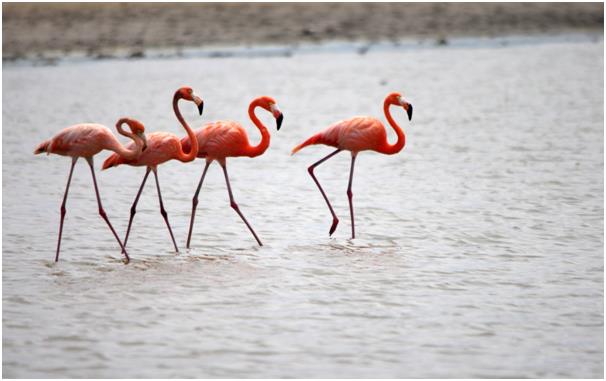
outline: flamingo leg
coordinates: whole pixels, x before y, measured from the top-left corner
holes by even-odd
[[[307,170],[318,187],[327,204],[330,211],[333,217],[333,221],[331,227],[329,231],[329,236],[333,234],[339,222],[339,221],[326,195],[319,182],[315,176],[313,170],[314,172],[315,167],[327,160],[341,151],[341,149],[337,149],[337,150],[328,155],[310,166]]]
[[[352,156],[350,174],[348,187],[347,194],[349,202],[351,220],[352,238],[353,240],[355,237],[355,229],[354,216],[353,201],[352,184],[354,168],[355,158],[356,160],[356,154],[352,154]]]
[[[118,242],[122,250],[122,252],[125,256],[125,263],[128,264],[130,259],[126,251],[124,246],[118,236],[116,232],[110,222],[103,208],[96,180],[92,157],[87,157],[86,159],[91,169],[95,192],[96,194],[100,216],[104,219],[107,224]]]
[[[229,194],[230,202],[231,207],[235,210],[249,229],[253,235],[259,245],[259,246],[263,246],[259,238],[240,210],[239,207],[235,201],[232,192],[230,184],[226,167],[226,163],[222,163],[221,166],[222,166]]]
[[[72,157],[72,163],[67,182],[66,189],[64,195],[62,204],[60,210],[61,215],[60,220],[60,225],[57,246],[56,253],[55,262],[57,262],[59,258],[60,247],[63,227],[65,214],[66,214],[66,209],[65,207],[72,176],[75,165],[79,157]]]
[[[190,247],[190,243],[193,229],[195,214],[198,203],[198,196],[201,189],[202,184],[208,169],[211,163],[210,161],[207,161],[205,166],[201,177],[192,201],[192,211],[191,215],[190,224],[186,247],[189,249]]]
[[[124,247],[126,247],[133,220],[136,213],[136,207],[143,189],[146,182],[146,180],[151,170],[148,166],[144,177],[137,194],[135,199],[131,207],[130,212],[130,216],[127,230],[126,235],[124,241]]]
[[[175,248],[175,250],[178,254],[179,251],[169,222],[166,210],[165,210],[162,199],[157,173],[157,169],[153,168],[156,184],[158,194],[161,213],[165,221],[167,226],[173,243]]]

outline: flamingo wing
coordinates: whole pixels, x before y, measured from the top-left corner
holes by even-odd
[[[386,134],[384,126],[378,119],[371,117],[354,117],[336,124],[335,129],[338,134],[339,149],[340,148],[356,152],[366,150],[376,150],[386,138]]]
[[[81,156],[85,157],[92,156],[111,145],[115,138],[108,128],[99,124],[77,124],[65,128],[55,135],[51,140],[47,148],[47,153],[54,153],[62,155],[75,156]]]
[[[129,160],[115,153],[106,159],[102,168],[105,169],[123,164],[135,166],[156,166],[172,159],[176,158],[178,151],[179,153],[180,143],[178,137],[172,133],[162,132],[154,132],[146,135],[147,147],[138,158]],[[135,143],[131,141],[125,147],[130,150],[135,148]]]
[[[320,132],[314,135],[293,149],[292,154],[297,152],[301,149],[309,145],[322,144],[342,149],[354,151],[359,151],[377,148],[382,138],[386,136],[384,126],[377,118],[358,116],[336,122]]]
[[[176,158],[180,148],[180,143],[178,137],[174,134],[166,132],[154,132],[147,135],[147,147],[137,159],[133,161],[132,165],[142,165],[153,166],[161,164],[172,159]],[[131,142],[129,146],[134,146],[134,142]]]
[[[239,123],[231,121],[216,121],[208,124],[195,132],[199,143],[199,152],[198,156],[218,158],[241,156],[245,154],[245,150],[249,145],[248,137],[245,130]]]

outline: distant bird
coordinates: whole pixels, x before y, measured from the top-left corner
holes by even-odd
[[[147,135],[147,149],[138,157],[125,157],[119,154],[114,154],[107,158],[103,165],[103,170],[123,164],[134,166],[147,166],[146,172],[130,211],[130,217],[126,234],[124,241],[124,246],[126,247],[133,220],[136,213],[136,207],[150,171],[154,173],[157,191],[159,199],[160,211],[165,221],[176,252],[179,252],[163,203],[157,173],[157,166],[167,161],[175,159],[185,163],[194,160],[198,151],[198,145],[196,140],[191,148],[190,146],[185,150],[177,136],[171,133],[163,132],[155,132]],[[182,87],[175,92],[173,99],[173,109],[179,121],[185,129],[189,137],[194,138],[195,135],[181,114],[178,108],[178,100],[183,99],[193,102],[197,105],[200,115],[202,115],[203,109],[203,102],[201,98],[194,94],[193,90],[188,87]]]
[[[182,140],[182,144],[185,150],[191,145],[199,144],[197,157],[206,159],[206,164],[192,201],[192,211],[186,248],[190,247],[191,238],[199,193],[209,166],[214,160],[218,161],[223,170],[231,205],[249,229],[259,245],[263,246],[257,235],[240,210],[234,199],[229,180],[226,167],[226,158],[245,156],[252,158],[263,154],[269,146],[270,140],[270,135],[267,129],[255,115],[255,108],[260,107],[270,112],[277,119],[277,130],[279,130],[284,116],[278,108],[274,99],[266,96],[262,96],[253,100],[249,106],[248,111],[249,116],[261,134],[261,142],[255,146],[250,145],[246,131],[241,124],[233,121],[218,121],[210,123],[195,131],[196,140],[192,144],[189,137]]]
[[[323,189],[314,174],[314,168],[343,150],[351,151],[352,159],[347,193],[349,201],[351,220],[352,238],[355,238],[352,184],[354,165],[357,154],[361,151],[370,150],[385,154],[395,154],[401,151],[405,144],[405,134],[394,120],[389,111],[390,105],[401,106],[406,110],[409,120],[412,119],[413,106],[398,93],[390,93],[384,101],[384,111],[386,118],[397,134],[397,140],[395,144],[389,144],[384,125],[377,118],[360,116],[340,121],[330,126],[323,131],[314,135],[293,149],[292,155],[308,145],[322,144],[338,148],[330,154],[309,167],[308,171],[324,198],[333,217],[333,221],[328,235],[333,235],[339,221]]]
[[[98,205],[99,213],[108,225],[119,244],[125,256],[125,262],[129,263],[129,257],[123,245],[111,224],[103,208],[95,176],[93,161],[93,156],[105,149],[116,152],[130,159],[134,159],[140,155],[146,146],[146,139],[144,133],[144,126],[134,119],[122,118],[116,124],[116,128],[120,134],[134,140],[127,148],[122,145],[107,127],[99,124],[86,123],[73,125],[64,129],[50,139],[39,144],[33,154],[39,154],[45,152],[72,157],[72,162],[61,208],[61,216],[55,261],[58,261],[64,220],[66,213],[66,202],[75,164],[80,157],[84,157],[90,166]],[[125,122],[132,132],[125,132],[122,127]]]

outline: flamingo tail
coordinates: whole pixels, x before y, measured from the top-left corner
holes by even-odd
[[[124,158],[116,153],[115,153],[111,155],[104,161],[102,168],[102,170],[109,169],[107,168],[115,167],[126,162]]]
[[[323,144],[331,146],[337,147],[337,143],[326,137],[324,133],[317,133],[306,140],[302,143],[293,148],[291,155],[293,155],[300,150],[305,147],[310,145]]]
[[[45,140],[47,141],[44,141],[37,146],[34,152],[34,154],[39,154],[45,152],[50,153],[48,150],[50,144],[50,140]]]

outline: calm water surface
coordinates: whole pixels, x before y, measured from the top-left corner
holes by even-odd
[[[280,58],[166,59],[72,63],[44,67],[12,66],[3,69],[3,376],[10,377],[603,377],[603,101],[603,40],[595,41],[468,48],[445,48],[357,53],[313,53]],[[175,254],[159,210],[153,182],[149,182],[141,199],[129,245],[132,264],[122,265],[117,244],[98,214],[89,171],[83,160],[77,165],[68,202],[61,261],[53,263],[61,200],[69,168],[68,158],[32,154],[35,145],[71,123],[93,121],[112,126],[121,115],[140,119],[150,131],[162,130],[184,135],[170,108],[174,89],[188,83],[205,99],[205,116],[197,118],[194,105],[183,103],[182,111],[193,127],[218,118],[244,121],[254,142],[260,138],[245,114],[249,101],[262,93],[275,97],[286,117],[279,133],[269,113],[258,114],[272,129],[271,147],[262,157],[228,161],[236,199],[266,245],[260,248],[230,207],[220,167],[212,166],[201,194],[192,250],[185,250],[191,199],[204,163],[166,163],[159,170],[164,199],[181,252]],[[305,168],[331,151],[325,147],[311,147],[291,157],[288,151],[306,137],[334,121],[360,113],[382,117],[382,100],[390,91],[403,91],[416,108],[411,124],[402,110],[393,110],[407,134],[407,147],[395,157],[362,152],[357,161],[354,189],[358,239],[351,241],[346,192],[350,157],[344,152],[318,168],[317,173],[342,221],[333,238],[328,238],[331,216]],[[121,167],[99,173],[106,151],[96,158],[97,175],[107,214],[122,236],[126,228],[130,206],[145,169]]]

